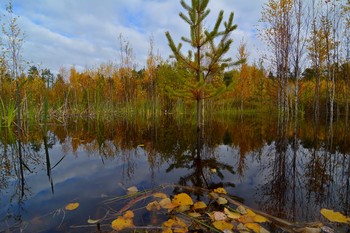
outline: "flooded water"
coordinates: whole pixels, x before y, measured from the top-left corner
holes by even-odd
[[[267,116],[236,118],[210,121],[203,127],[203,131],[198,135],[195,126],[190,120],[175,119],[168,115],[156,120],[114,120],[99,122],[89,119],[75,119],[64,124],[50,124],[45,141],[41,128],[26,128],[21,139],[23,162],[21,168],[18,156],[18,145],[15,133],[3,128],[0,133],[1,172],[0,177],[0,232],[96,232],[96,228],[88,228],[87,220],[101,218],[112,211],[116,212],[127,204],[122,202],[105,203],[115,197],[125,195],[127,188],[134,186],[141,190],[156,188],[168,184],[175,184],[202,187],[208,189],[223,187],[238,200],[251,207],[290,221],[307,222],[320,221],[320,208],[329,208],[350,216],[350,134],[345,123],[336,120],[333,124],[317,123],[306,120],[300,120],[296,128],[294,122],[283,122]],[[156,220],[142,211],[135,225],[147,225]],[[77,201],[80,207],[73,211],[63,210],[66,205]],[[101,225],[102,232],[111,232],[110,220]],[[164,190],[171,196],[177,191],[173,188]],[[146,203],[139,203],[140,208]]]

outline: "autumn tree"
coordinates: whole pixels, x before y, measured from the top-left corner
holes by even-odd
[[[224,28],[220,27],[223,20],[224,11],[220,11],[218,17],[212,30],[208,30],[204,25],[204,21],[211,11],[208,7],[209,0],[192,0],[190,6],[183,0],[181,0],[182,7],[187,11],[187,15],[183,13],[179,14],[182,19],[190,26],[190,37],[181,37],[182,41],[188,44],[190,48],[187,57],[182,51],[182,42],[176,46],[169,32],[166,32],[166,36],[175,59],[183,71],[181,75],[187,80],[182,90],[172,90],[175,94],[195,100],[196,104],[197,118],[197,129],[201,129],[201,118],[202,100],[210,98],[218,94],[223,88],[216,88],[211,84],[210,79],[216,76],[232,63],[230,58],[224,58],[224,55],[228,52],[233,41],[230,37],[231,33],[238,27],[233,22],[234,15],[231,11],[228,21],[224,23]]]
[[[243,40],[238,48],[238,59],[243,61],[241,65],[240,66],[240,71],[238,83],[238,87],[240,92],[240,107],[241,111],[243,111],[244,105],[244,101],[246,98],[246,96],[249,96],[250,82],[250,70],[247,61],[249,55],[246,49],[246,44]]]
[[[276,76],[278,84],[278,109],[283,116],[289,112],[288,87],[288,80],[290,72],[290,60],[291,52],[290,47],[291,43],[292,23],[291,23],[293,4],[293,0],[269,0],[268,3],[263,6],[261,21],[263,24],[263,29],[260,34],[267,44],[272,56],[270,60],[274,68],[274,72]]]

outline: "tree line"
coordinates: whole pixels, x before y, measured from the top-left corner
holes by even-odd
[[[269,0],[262,8],[259,37],[267,44],[267,52],[257,61],[248,63],[251,51],[247,51],[247,42],[241,41],[235,58],[224,58],[232,44],[231,34],[236,28],[233,12],[223,25],[223,13],[220,12],[214,27],[210,32],[203,21],[210,11],[207,7],[208,1],[197,0],[188,5],[183,0],[181,3],[188,15],[180,13],[180,17],[190,25],[190,38],[183,37],[182,41],[188,43],[193,50],[186,55],[182,53],[181,46],[176,46],[168,32],[166,36],[174,57],[167,60],[154,52],[154,40],[150,39],[147,63],[144,68],[137,70],[132,46],[121,34],[119,38],[120,46],[120,59],[117,63],[109,62],[79,71],[74,67],[61,67],[57,75],[52,74],[50,70],[31,65],[26,70],[21,55],[25,38],[18,24],[18,17],[13,14],[11,1],[7,8],[7,15],[3,19],[0,61],[0,114],[2,126],[12,124],[16,118],[31,122],[36,122],[44,118],[46,109],[49,117],[59,119],[74,115],[85,115],[99,118],[119,114],[135,114],[140,113],[150,116],[162,114],[187,113],[197,112],[197,122],[203,121],[206,116],[215,113],[275,112],[285,116],[299,117],[309,113],[318,118],[325,116],[328,120],[340,115],[349,118],[350,26],[350,1],[329,0],[325,1],[315,0]],[[215,44],[219,37],[220,42]]]

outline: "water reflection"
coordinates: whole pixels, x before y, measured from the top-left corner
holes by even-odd
[[[0,181],[0,203],[9,203],[0,206],[0,231],[8,229],[8,226],[21,226],[25,223],[32,222],[36,215],[44,215],[60,208],[72,200],[88,200],[89,206],[83,216],[96,212],[101,196],[118,195],[123,194],[123,188],[135,185],[141,188],[149,188],[168,183],[209,188],[224,187],[232,194],[239,197],[248,205],[279,217],[293,221],[313,221],[319,219],[319,208],[328,208],[338,210],[349,216],[350,210],[350,155],[350,136],[343,122],[339,121],[330,124],[305,120],[298,122],[291,122],[287,119],[272,119],[268,116],[220,120],[208,122],[204,127],[204,132],[198,133],[190,121],[181,121],[169,115],[152,121],[141,119],[100,122],[89,119],[74,119],[66,125],[51,124],[44,136],[41,129],[28,129],[22,134],[23,161],[26,167],[23,175],[25,184],[21,186],[15,133],[4,129],[0,133],[1,166]],[[87,221],[76,216],[71,216],[70,223]],[[22,199],[20,187],[24,187]],[[49,225],[45,231],[49,231],[53,226]],[[44,202],[45,208],[38,209]]]

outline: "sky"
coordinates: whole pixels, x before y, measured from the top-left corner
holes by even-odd
[[[150,46],[150,38],[154,39],[154,52],[159,54],[165,61],[171,53],[165,34],[166,30],[170,32],[176,44],[181,41],[181,36],[189,36],[189,27],[179,16],[179,12],[185,12],[181,5],[179,0],[41,0],[13,0],[14,14],[19,16],[19,24],[25,35],[25,41],[22,52],[24,60],[29,63],[27,70],[32,65],[42,68],[48,68],[56,75],[61,67],[69,68],[74,65],[77,70],[81,71],[87,68],[93,68],[103,63],[112,62],[120,64],[120,34],[128,41],[134,52],[137,68],[141,69],[145,66]],[[228,55],[235,60],[237,55],[237,49],[243,38],[247,44],[248,51],[250,55],[249,61],[258,60],[262,53],[263,44],[258,37],[257,27],[262,6],[266,0],[211,0],[209,4],[211,11],[205,22],[205,27],[212,28],[220,10],[224,10],[224,20],[227,20],[231,11],[235,14],[234,22],[239,27],[231,34],[234,42]],[[0,0],[0,12],[4,12],[4,6],[8,0]]]

